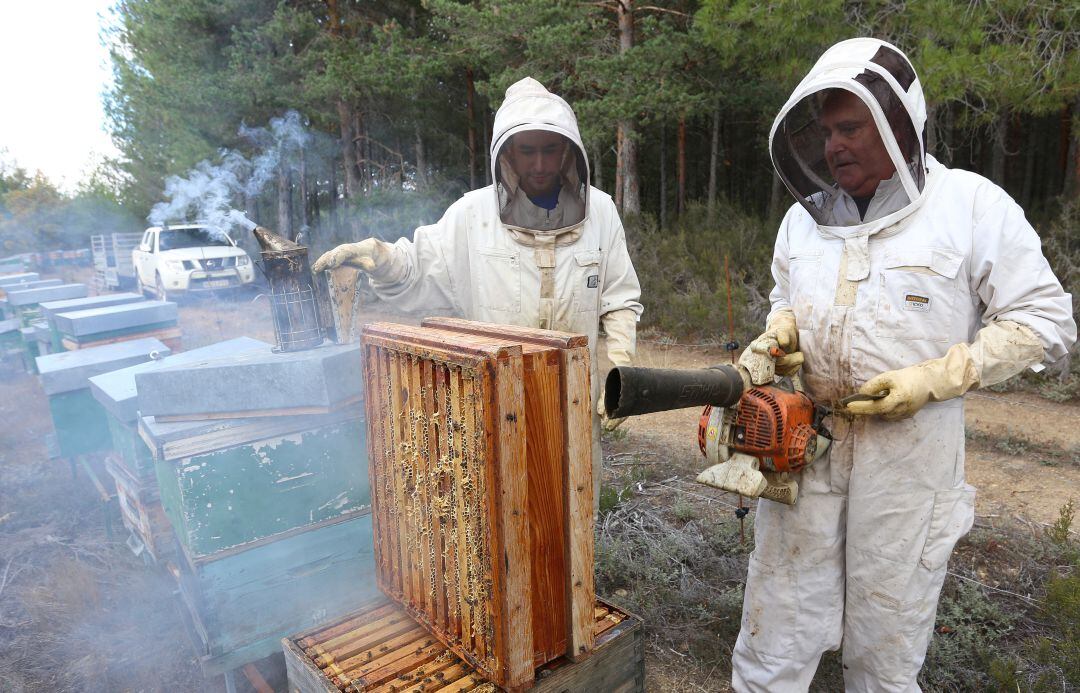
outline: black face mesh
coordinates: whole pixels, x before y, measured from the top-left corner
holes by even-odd
[[[881,46],[871,61],[885,69],[899,84],[905,91],[909,90],[916,77],[915,71],[902,54],[886,46]]]
[[[839,223],[831,211],[840,191],[829,169],[825,155],[826,134],[819,123],[823,106],[833,90],[824,90],[805,97],[789,110],[775,132],[772,142],[772,156],[779,174],[796,199],[808,210],[818,223],[832,225]],[[890,125],[891,137],[895,139],[907,168],[911,173],[917,189],[921,190],[925,181],[922,151],[913,126],[905,108],[886,80],[875,72],[868,70],[856,77],[856,81],[866,87],[881,108]]]

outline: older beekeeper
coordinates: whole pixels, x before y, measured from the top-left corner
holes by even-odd
[[[842,648],[845,688],[850,691],[916,691],[950,554],[973,523],[975,490],[964,481],[964,393],[1063,358],[1077,336],[1069,299],[1041,252],[1040,240],[1020,208],[1000,187],[974,173],[946,168],[925,153],[925,100],[913,66],[897,48],[879,40],[863,38],[840,42],[825,52],[776,117],[770,137],[772,164],[796,200],[778,230],[772,266],[774,282],[765,338],[802,357],[804,386],[816,401],[833,404],[837,412],[829,424],[836,439],[827,456],[803,471],[796,506],[759,502],[740,633],[733,652],[733,687],[738,691],[807,691],[823,652]],[[855,392],[861,401],[839,403]]]

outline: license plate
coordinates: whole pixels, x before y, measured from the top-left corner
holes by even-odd
[[[208,288],[219,288],[228,287],[230,283],[228,280],[208,280],[204,282],[204,286]]]

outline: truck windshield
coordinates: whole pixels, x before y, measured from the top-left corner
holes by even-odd
[[[222,232],[215,229],[199,228],[187,228],[185,229],[174,229],[162,230],[159,235],[159,250],[163,251],[183,248],[213,246],[230,246],[227,236]]]

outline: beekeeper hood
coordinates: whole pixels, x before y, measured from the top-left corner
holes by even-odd
[[[921,204],[927,177],[927,158],[925,152],[926,107],[921,85],[909,60],[895,47],[883,41],[870,38],[856,38],[838,43],[825,52],[795,90],[776,118],[770,133],[770,152],[774,167],[788,189],[820,226],[859,227],[862,235],[872,234],[910,214]],[[879,184],[871,199],[860,198],[861,210],[850,194],[845,193],[831,173],[826,158],[826,132],[822,125],[823,105],[841,95],[834,90],[843,90],[855,95],[869,110],[895,172]],[[850,232],[836,234],[850,238]]]
[[[491,151],[492,173],[501,219],[507,226],[536,234],[557,234],[576,228],[587,218],[589,169],[574,112],[566,101],[548,91],[539,81],[527,77],[510,86],[494,120]],[[560,185],[557,208],[546,210],[531,204],[519,184],[519,180],[511,165],[507,148],[515,134],[532,130],[548,131],[562,135],[568,142],[560,166]]]

